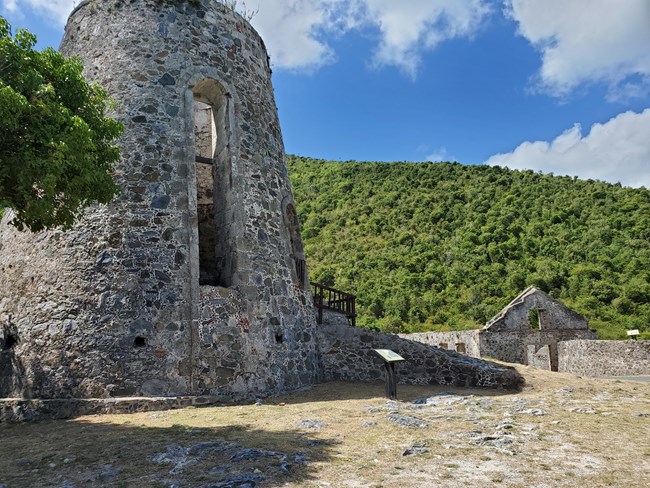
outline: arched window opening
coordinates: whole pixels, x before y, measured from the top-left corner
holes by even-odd
[[[220,84],[214,80],[206,79],[196,84],[193,90],[194,100],[193,110],[196,165],[197,216],[199,259],[199,285],[230,286],[232,278],[232,258],[229,241],[229,230],[230,224],[227,220],[228,200],[227,194],[230,186],[230,164],[228,138],[227,116],[229,100]]]
[[[218,285],[217,273],[216,238],[217,231],[214,213],[214,183],[213,170],[214,154],[217,136],[212,106],[194,99],[194,120],[196,167],[197,197],[197,206],[199,249],[199,285]]]

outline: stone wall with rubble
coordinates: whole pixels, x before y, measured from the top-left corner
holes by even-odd
[[[621,341],[599,340],[595,341],[587,340],[574,340],[558,343],[558,351],[559,371],[592,377],[603,376],[617,376],[650,375],[650,341],[645,340],[641,341],[629,340]]]
[[[480,359],[481,355],[479,340],[479,330],[465,330],[463,331],[437,332],[431,332],[407,334],[400,334],[399,336],[405,339],[412,340],[443,349],[457,352]]]
[[[81,2],[69,18],[61,48],[63,54],[80,56],[88,79],[100,82],[117,103],[114,115],[127,126],[120,142],[122,157],[114,172],[123,191],[111,205],[91,208],[70,232],[53,231],[35,234],[17,231],[8,224],[12,213],[7,212],[0,227],[0,397],[48,398],[153,395],[228,395],[234,398],[276,393],[318,381],[319,377],[314,313],[307,281],[297,276],[294,260],[301,250],[295,219],[289,215],[293,205],[267,54],[261,38],[242,17],[215,1],[106,0]],[[210,135],[217,140],[210,146],[198,145],[198,151],[212,151],[213,165],[207,169],[195,163],[196,149],[193,117],[198,102],[212,107]],[[202,286],[202,245],[210,253],[213,245],[217,251]],[[215,234],[206,238],[198,228],[199,213],[214,222]],[[213,208],[198,212],[203,197],[212,198]],[[210,176],[213,180],[212,195],[200,186]]]
[[[520,386],[521,378],[514,369],[497,365],[461,354],[397,336],[349,326],[344,316],[336,313],[326,312],[322,323],[317,330],[321,353],[324,380],[373,382],[385,380],[383,362],[372,349],[391,349],[407,360],[399,363],[397,367],[398,382],[409,384],[434,384],[467,387],[480,386],[494,388],[516,388]]]
[[[518,330],[495,332],[481,330],[479,335],[481,353],[483,357],[489,357],[505,361],[526,364],[527,360],[527,349],[529,345],[541,346],[546,345],[556,346],[558,342],[577,339],[596,340],[596,332],[590,329],[582,330],[560,330]]]
[[[528,346],[556,345],[560,341],[576,339],[596,339],[596,332],[589,329],[577,329],[539,330],[527,329],[496,331],[479,329],[474,330],[443,332],[432,332],[409,334],[404,334],[399,337],[412,340],[469,355],[476,358],[487,357],[509,362],[527,364]]]
[[[538,349],[545,345],[549,346],[552,367],[557,369],[556,348],[557,342],[575,339],[596,339],[596,332],[588,328],[588,323],[586,319],[535,287],[528,287],[481,329],[465,331],[432,332],[404,335],[402,337],[466,354],[473,357],[488,357],[504,361],[528,364],[529,345]],[[529,316],[530,310],[536,310],[538,322],[533,329]]]
[[[548,344],[546,345],[528,345],[527,348],[526,364],[533,368],[552,371],[554,365],[557,370],[557,363],[553,364],[553,360],[557,361],[557,346],[554,347]]]

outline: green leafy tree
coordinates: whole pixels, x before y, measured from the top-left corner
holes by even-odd
[[[112,164],[119,159],[119,148],[111,144],[123,132],[123,125],[105,115],[108,105],[107,93],[97,84],[89,85],[83,77],[83,66],[77,58],[67,58],[52,48],[35,51],[36,37],[25,30],[20,30],[13,36],[8,22],[0,16],[0,208],[11,208],[16,213],[12,223],[22,230],[25,226],[33,231],[56,227],[69,228],[85,207],[95,202],[108,203],[119,191],[111,176]]]

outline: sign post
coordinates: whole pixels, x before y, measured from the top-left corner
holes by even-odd
[[[374,352],[380,356],[384,360],[384,364],[386,372],[386,394],[389,399],[397,399],[397,390],[396,392],[397,382],[395,368],[395,363],[406,360],[398,354],[391,350],[385,349],[374,349]]]

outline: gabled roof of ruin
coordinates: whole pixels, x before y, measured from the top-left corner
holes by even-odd
[[[530,310],[538,310],[546,312],[545,321],[552,323],[553,327],[539,327],[547,329],[588,329],[588,322],[583,316],[570,309],[558,300],[552,297],[543,291],[533,286],[529,286],[513,300],[484,326],[483,330],[496,331],[530,329],[528,314]]]

